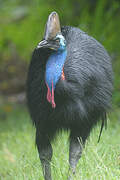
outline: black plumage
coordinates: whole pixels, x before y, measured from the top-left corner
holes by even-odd
[[[39,48],[34,50],[29,68],[27,83],[27,93],[28,107],[34,124],[36,128],[36,141],[42,164],[44,167],[44,159],[47,158],[50,162],[52,154],[52,149],[50,144],[51,140],[55,137],[56,132],[62,129],[70,130],[70,156],[69,160],[72,171],[74,173],[77,162],[81,155],[81,145],[77,142],[77,138],[81,138],[84,144],[89,135],[91,130],[98,121],[101,120],[105,121],[107,112],[111,106],[111,101],[113,86],[113,74],[111,60],[108,54],[102,45],[96,40],[78,28],[67,26],[62,27],[61,31],[66,41],[67,51],[67,57],[64,66],[65,81],[60,78],[56,85],[55,92],[55,97],[56,107],[52,108],[50,103],[46,100],[47,90],[45,81],[45,77],[46,63],[49,57],[55,50],[47,48]],[[46,168],[44,176],[46,180],[51,179],[50,170]],[[79,149],[78,157],[72,157],[73,146],[75,146],[75,149]],[[45,150],[48,149],[48,155],[46,155]],[[46,167],[49,167],[49,163],[48,165],[45,161]],[[74,164],[73,159],[76,159]]]

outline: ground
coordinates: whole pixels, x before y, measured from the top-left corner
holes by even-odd
[[[35,144],[35,130],[32,124],[26,108],[24,105],[17,106],[15,105],[5,105],[0,108],[0,180],[43,180],[43,178],[39,158]],[[75,176],[74,180],[120,180],[120,110],[113,110],[113,112],[109,114],[108,125],[107,130],[103,130],[101,140],[98,144],[97,142],[100,129],[100,125],[97,126],[92,132],[89,139],[87,141],[86,146],[84,150],[81,158],[77,167],[76,178]],[[53,144],[54,153],[52,163],[52,171],[53,179],[66,180],[67,175],[68,171],[68,134],[64,132],[58,136]]]

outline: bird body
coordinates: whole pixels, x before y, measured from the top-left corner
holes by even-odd
[[[51,140],[55,137],[56,132],[60,131],[61,129],[70,130],[70,155],[69,160],[72,171],[74,173],[77,162],[81,155],[81,147],[76,138],[81,138],[84,144],[89,135],[91,130],[94,126],[100,120],[105,120],[105,115],[111,106],[111,101],[113,85],[113,74],[111,60],[108,54],[104,48],[99,42],[82,31],[78,28],[67,26],[61,28],[61,34],[59,38],[60,47],[56,50],[52,48],[46,48],[44,47],[36,48],[33,53],[31,63],[29,68],[27,84],[27,94],[28,106],[31,116],[36,128],[36,141],[41,161],[43,167],[47,167],[50,165],[43,161],[45,154],[43,153],[45,149],[49,149],[47,158],[50,162],[52,155],[52,149],[50,144]],[[45,168],[45,175],[44,173],[45,180],[51,179],[50,168]],[[73,153],[76,147],[79,153],[76,155]],[[54,18],[55,13],[53,13],[48,21]],[[50,31],[50,37],[52,34]]]

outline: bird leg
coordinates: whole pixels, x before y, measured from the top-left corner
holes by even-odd
[[[52,180],[51,173],[51,168],[50,164],[52,157],[52,147],[47,137],[44,136],[46,135],[42,136],[44,135],[39,136],[37,133],[36,138],[36,142],[39,154],[39,155],[41,162],[43,174],[45,180]]]
[[[68,180],[72,180],[72,178],[75,174],[76,167],[79,160],[81,156],[82,152],[82,142],[81,142],[79,137],[71,137],[70,139],[69,154],[69,165],[70,163],[69,171],[69,175]]]

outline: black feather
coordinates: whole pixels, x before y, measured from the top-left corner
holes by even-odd
[[[31,62],[29,68],[27,83],[27,98],[28,106],[33,122],[37,128],[40,132],[48,135],[51,140],[52,140],[56,132],[62,129],[68,129],[73,132],[73,134],[82,137],[83,141],[85,141],[94,125],[100,120],[102,120],[102,124],[99,139],[106,119],[105,115],[111,106],[111,101],[113,86],[113,74],[111,60],[108,54],[102,45],[97,41],[93,38],[88,35],[84,32],[77,28],[67,26],[62,28],[62,33],[66,40],[67,44],[67,58],[64,65],[65,80],[63,81],[60,79],[56,86],[55,93],[55,97],[56,107],[57,108],[53,109],[46,99],[47,89],[45,82],[45,66],[48,58],[53,51],[45,48],[35,49],[33,53]]]
[[[103,114],[102,122],[100,132],[98,139],[98,143],[99,143],[102,132],[104,125],[106,129],[107,127],[107,118],[106,114],[107,113]]]

